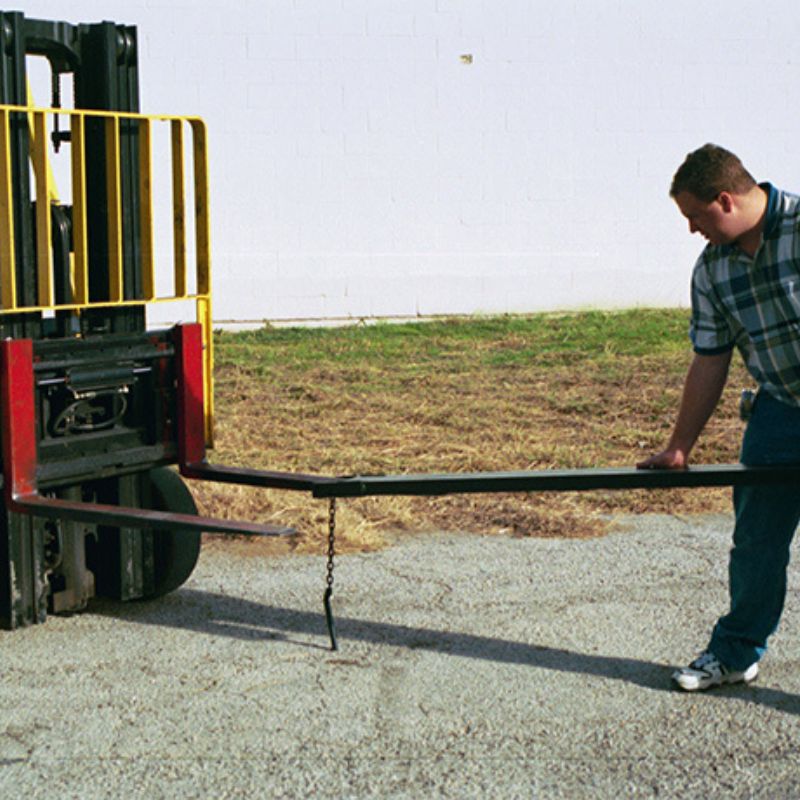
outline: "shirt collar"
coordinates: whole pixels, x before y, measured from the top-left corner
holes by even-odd
[[[766,213],[763,232],[764,241],[777,233],[779,226],[779,221],[780,215],[779,210],[781,205],[780,200],[780,191],[769,183],[764,183],[759,185],[766,191],[768,196]]]

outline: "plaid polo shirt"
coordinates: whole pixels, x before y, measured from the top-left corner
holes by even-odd
[[[769,195],[762,243],[752,259],[735,245],[707,245],[694,267],[692,279],[692,313],[690,336],[695,352],[702,355],[720,354],[737,346],[748,370],[761,387],[778,399],[800,407],[800,197],[779,190],[769,184],[761,184]]]

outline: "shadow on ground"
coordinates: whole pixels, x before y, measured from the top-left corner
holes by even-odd
[[[348,617],[336,616],[336,629],[340,647],[347,640],[447,653],[456,656],[510,664],[520,664],[542,669],[581,674],[622,681],[656,691],[675,691],[670,681],[671,666],[663,663],[573,651],[528,643],[455,631],[430,629]],[[146,625],[167,626],[215,636],[225,636],[248,641],[284,642],[329,652],[325,614],[269,605],[206,591],[184,589],[156,603],[117,604],[109,601],[99,601],[91,606],[91,613],[114,617]],[[713,689],[713,695],[769,707],[787,713],[800,715],[800,696],[752,684],[748,686],[725,687]],[[316,640],[322,636],[325,645]],[[301,637],[315,637],[309,641]]]

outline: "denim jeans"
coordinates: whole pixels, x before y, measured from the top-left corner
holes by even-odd
[[[786,591],[786,576],[791,542],[800,519],[800,485],[779,485],[734,487],[735,527],[729,565],[730,612],[718,620],[711,637],[709,648],[728,668],[740,671],[759,660],[766,650],[768,637],[776,630],[783,609]],[[800,463],[800,409],[781,402],[762,391],[758,396],[742,443],[741,462],[747,465]]]

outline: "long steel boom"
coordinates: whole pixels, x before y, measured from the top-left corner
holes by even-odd
[[[358,497],[372,495],[441,495],[457,493],[613,490],[727,486],[761,484],[800,483],[800,465],[782,465],[749,467],[738,464],[700,465],[681,470],[640,470],[633,467],[509,472],[352,476],[334,479],[328,478],[311,484],[314,497]]]

